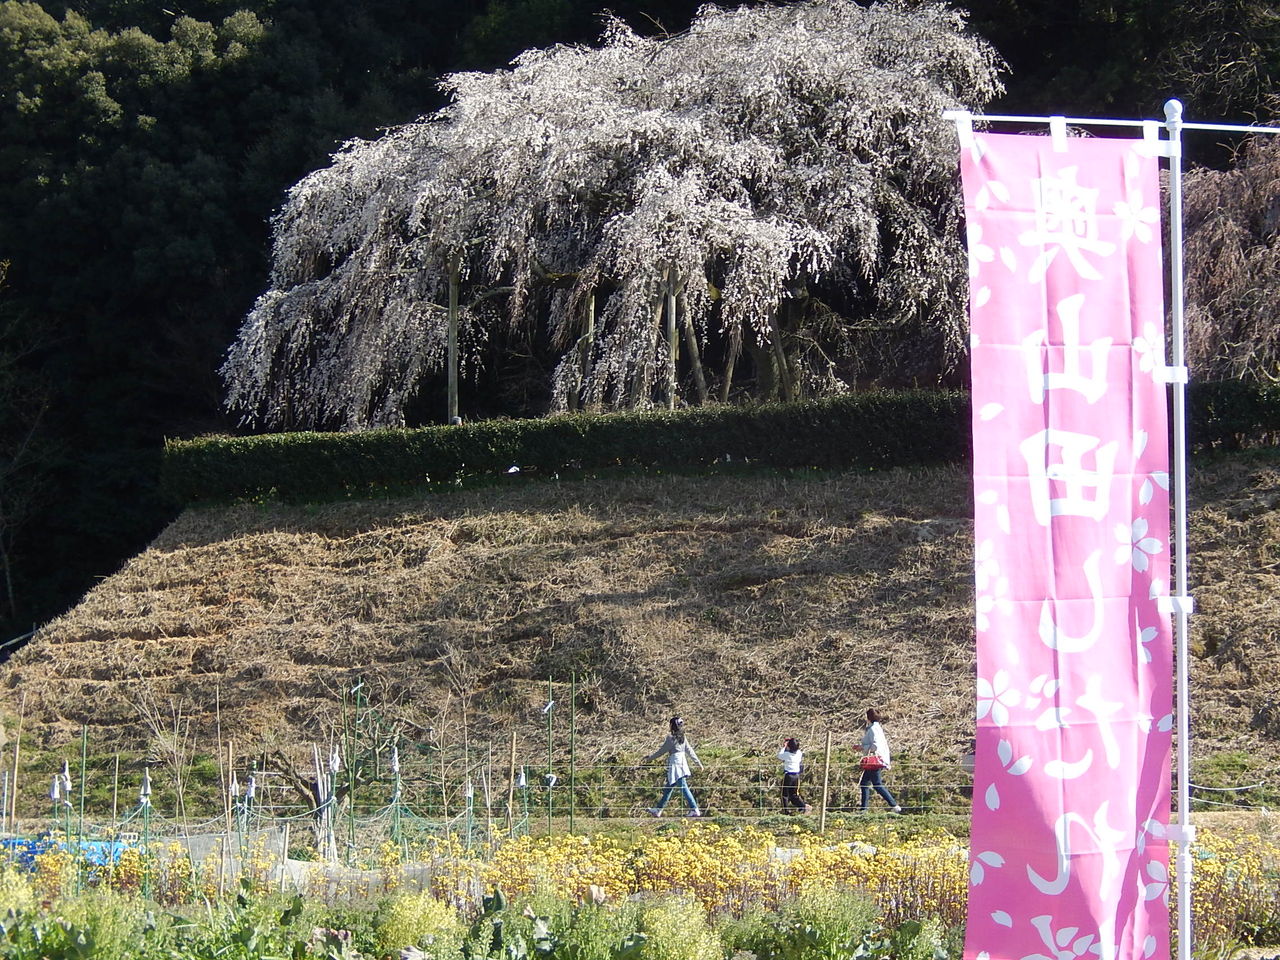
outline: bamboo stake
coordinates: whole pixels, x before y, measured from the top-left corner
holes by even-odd
[[[118,799],[120,756],[120,752],[116,750],[114,759],[112,801],[112,835],[114,839],[118,832]]]
[[[552,832],[553,802],[553,784],[551,779],[553,775],[552,756],[552,715],[554,703],[553,695],[552,678],[548,676],[548,695],[546,712],[547,716],[547,773],[546,777],[547,789],[547,835],[550,836]]]
[[[829,728],[826,733],[823,767],[823,776],[820,813],[819,832],[825,833],[828,802],[829,796],[829,781],[832,735]]]
[[[575,830],[575,820],[576,800],[575,796],[576,776],[576,672],[572,672],[570,690],[570,765],[569,788],[569,833],[573,834]]]
[[[515,772],[516,762],[516,734],[514,728],[511,733],[509,772],[509,781],[507,805],[508,836],[514,837],[515,825],[515,819],[514,801],[516,776]]]
[[[10,819],[11,826],[16,834],[17,828],[19,769],[20,748],[25,715],[26,694],[24,690],[21,702],[19,719],[15,737],[12,786],[12,805]]]
[[[290,823],[287,819],[284,824],[282,843],[282,851],[279,863],[280,876],[279,889],[281,893],[284,893],[286,880],[290,830]]]
[[[84,835],[85,800],[87,792],[87,725],[82,724],[81,762],[79,775],[80,785],[76,858],[77,862],[77,879],[76,888],[78,893],[82,890],[83,882],[84,858],[83,850]]]

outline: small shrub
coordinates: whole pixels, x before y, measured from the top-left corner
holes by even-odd
[[[18,913],[32,909],[35,904],[35,897],[30,883],[25,874],[12,866],[7,865],[0,868],[0,915],[10,912]]]
[[[645,906],[640,916],[640,932],[645,937],[638,951],[638,960],[722,960],[723,948],[716,931],[709,926],[705,910],[694,900],[671,898],[652,902]]]
[[[770,939],[757,948],[757,956],[765,960],[769,958],[785,958],[789,960],[827,960],[852,954],[869,935],[879,911],[875,903],[867,895],[847,890],[810,888],[783,906],[771,925]]]
[[[585,904],[570,914],[567,922],[557,930],[560,942],[559,956],[565,960],[613,960],[621,944],[639,928],[639,911],[629,903],[615,908],[592,904]]]
[[[63,924],[64,936],[73,936],[72,931],[83,931],[90,946],[86,953],[72,953],[67,955],[91,957],[95,960],[131,960],[139,955],[139,944],[143,937],[146,918],[142,900],[104,888],[88,890],[81,894],[61,901],[56,906],[53,916]]]
[[[436,899],[429,893],[405,894],[392,898],[383,909],[376,924],[376,940],[383,953],[396,954],[405,947],[417,947],[431,960],[450,960],[460,954],[466,931],[454,908]]]

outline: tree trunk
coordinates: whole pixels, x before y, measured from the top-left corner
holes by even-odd
[[[585,331],[577,342],[577,361],[576,382],[568,397],[568,407],[570,411],[577,411],[583,407],[582,394],[590,373],[590,362],[594,346],[595,330],[595,295],[593,293],[587,296],[586,305]]]
[[[701,361],[695,330],[685,305],[683,294],[678,299],[678,313],[683,331],[686,349],[689,355],[699,404],[706,405],[708,398],[708,389]]]
[[[774,311],[770,321],[771,347],[777,379],[781,388],[782,396],[785,401],[793,401],[795,397],[795,390],[782,343],[782,333],[778,318],[778,312]]]
[[[678,347],[676,309],[675,278],[674,268],[668,267],[666,275],[666,291],[665,296],[667,352],[667,410],[674,410],[676,405]]]
[[[741,353],[742,345],[742,325],[738,324],[730,331],[728,352],[725,363],[724,376],[719,392],[719,401],[727,404],[737,361]]]
[[[460,265],[458,256],[454,255],[450,262],[449,298],[448,309],[448,390],[446,423],[452,424],[458,421],[458,340],[459,310],[459,277]]]

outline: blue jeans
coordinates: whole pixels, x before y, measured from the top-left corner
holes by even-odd
[[[868,807],[872,787],[882,797],[891,808],[897,806],[897,802],[887,788],[881,782],[881,768],[872,770],[863,770],[860,782],[861,792],[861,809],[865,811]]]
[[[674,783],[668,783],[656,808],[660,810],[666,806],[677,786],[681,789],[687,806],[692,811],[697,813],[699,808],[693,795],[687,783],[687,777],[682,777]]]

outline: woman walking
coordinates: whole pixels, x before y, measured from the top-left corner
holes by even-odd
[[[891,766],[891,758],[888,742],[881,725],[882,716],[874,709],[867,709],[867,724],[862,740],[862,748],[864,753],[862,774],[860,782],[861,792],[861,811],[865,812],[868,808],[871,790],[874,789],[887,803],[894,813],[901,813],[902,809],[888,789],[881,783],[882,770],[888,770]]]
[[[802,771],[802,752],[798,739],[788,737],[777,755],[783,766],[783,780],[781,790],[783,813],[789,812],[788,805],[793,806],[808,814],[812,808],[799,794],[798,787]]]
[[[690,815],[696,817],[702,815],[688,783],[690,773],[689,760],[696,762],[701,769],[705,769],[684,732],[684,723],[681,717],[675,716],[669,720],[669,734],[659,749],[641,762],[648,762],[667,755],[666,786],[657,806],[648,808],[648,813],[659,818],[677,786],[681,790]]]

